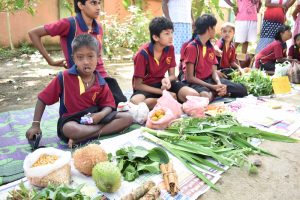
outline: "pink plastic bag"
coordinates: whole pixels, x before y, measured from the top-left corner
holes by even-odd
[[[161,107],[157,105],[158,106],[155,106],[153,110],[149,113],[148,118],[146,123],[146,127],[154,129],[159,129],[161,130],[167,128],[170,122],[177,118],[169,108],[165,107]],[[155,116],[155,114],[158,110],[163,112],[165,114],[161,117],[163,118],[158,119],[156,114]],[[153,119],[153,117],[156,117],[156,119]]]
[[[205,109],[206,107],[209,103],[209,99],[205,97],[191,96],[186,96],[187,100],[184,104],[183,102],[183,111],[190,116],[195,117],[201,118],[205,116]]]
[[[169,108],[177,118],[181,116],[183,113],[182,108],[182,104],[181,104],[176,100],[172,97],[172,96],[168,91],[164,90],[162,95],[157,101],[157,106],[159,106],[165,108]]]

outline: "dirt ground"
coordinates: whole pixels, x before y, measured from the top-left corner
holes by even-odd
[[[47,64],[40,54],[34,54],[29,56],[24,54],[20,58],[16,58],[8,60],[0,61],[0,113],[5,111],[16,110],[32,107],[35,105],[38,93],[52,80],[59,71],[64,69],[60,67],[52,67]],[[123,91],[127,91],[131,90],[131,85],[132,71],[133,67],[131,61],[125,62],[120,62],[116,61],[113,63],[106,61],[106,67],[109,74],[113,77],[117,79]],[[52,52],[51,55],[55,58],[61,58],[61,52]]]
[[[223,174],[221,179],[217,182],[217,186],[220,188],[220,192],[210,190],[199,198],[201,200],[271,200],[275,199],[282,200],[300,200],[300,143],[294,144],[272,142],[266,141],[260,146],[280,157],[279,158],[254,156],[252,159],[261,159],[262,165],[258,170],[258,174],[250,177],[246,169],[232,168]],[[32,107],[35,105],[37,95],[49,82],[61,68],[49,67],[38,54],[30,56],[23,55],[19,58],[0,62],[0,113],[5,111],[16,110]],[[106,67],[111,75],[117,79],[121,87],[125,92],[131,90],[132,62],[122,63],[110,63],[106,62]],[[300,96],[299,94],[285,100],[298,106],[300,101]],[[300,130],[292,136],[300,138]],[[53,53],[55,57],[61,57],[58,52]]]

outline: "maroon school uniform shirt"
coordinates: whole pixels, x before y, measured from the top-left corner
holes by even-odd
[[[295,45],[293,45],[289,48],[288,55],[289,56],[293,58],[294,59],[298,59],[296,60],[300,61],[300,48]]]
[[[260,63],[265,64],[269,62],[276,62],[276,59],[282,59],[280,58],[286,57],[286,43],[282,43],[281,41],[275,40],[257,54],[255,62],[255,67],[259,69]]]
[[[64,18],[56,22],[44,25],[44,27],[47,33],[53,37],[54,36],[60,36],[60,44],[65,57],[67,62],[68,68],[73,67],[70,65],[71,51],[71,47],[69,46],[68,48],[68,40],[70,40],[70,37],[74,38],[74,34],[73,36],[69,36],[70,27],[70,23],[68,19]],[[99,44],[99,52],[101,52],[102,46],[103,31],[102,30],[101,25],[96,22],[96,20],[93,20],[92,25],[93,23],[93,30],[90,32],[81,14],[82,13],[77,13],[76,18],[75,16],[76,27],[75,36],[82,34],[86,34],[88,33],[90,34],[98,40]],[[107,77],[107,73],[104,67],[102,58],[99,56],[97,64],[96,69],[100,73],[102,77]]]
[[[198,55],[199,56],[197,66],[195,66],[195,74],[196,78],[203,80],[207,78],[211,77],[213,69],[213,65],[216,65],[218,62],[216,58],[216,56],[214,52],[214,48],[209,40],[204,46],[201,42],[199,36],[195,36],[197,37],[191,42],[190,42],[186,48],[184,55],[184,62],[186,66],[189,63],[195,64],[197,55]],[[198,46],[199,53],[197,54],[197,48]],[[192,42],[196,43],[196,45],[192,44]],[[185,78],[186,76],[186,70],[185,72]]]
[[[148,43],[144,45],[143,45],[136,54],[134,58],[134,73],[133,77],[136,78],[142,78],[144,84],[151,85],[156,83],[160,83],[163,78],[165,77],[165,73],[171,68],[175,67],[176,65],[174,49],[173,45],[165,47],[163,50],[160,60],[158,61],[154,59],[154,44],[152,43]]]
[[[221,51],[222,49],[222,57],[220,59],[220,64],[219,62],[220,68],[229,68],[231,67],[231,63],[235,62],[236,60],[235,52],[235,48],[232,42],[229,45],[228,49],[226,49],[225,44],[225,40],[223,39],[221,39],[217,41],[216,44]]]
[[[90,107],[94,106],[105,107],[110,107],[115,108],[115,102],[112,94],[108,86],[105,81],[101,76],[98,71],[94,72],[96,76],[96,80],[93,86],[87,90],[85,90],[83,83],[78,73],[76,65],[73,66],[73,67],[63,72],[63,80],[64,88],[63,90],[64,94],[62,99],[60,99],[60,96],[62,89],[60,85],[58,77],[55,77],[50,83],[43,91],[39,93],[38,97],[44,104],[48,105],[52,105],[60,100],[60,111],[64,110],[61,114],[63,117],[72,115]]]

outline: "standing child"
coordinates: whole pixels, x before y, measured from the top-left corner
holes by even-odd
[[[286,58],[286,54],[287,48],[286,41],[290,39],[292,37],[291,28],[291,27],[287,25],[283,25],[278,28],[278,29],[275,35],[275,40],[259,52],[257,56],[256,57],[255,64],[256,68],[260,68],[260,69],[268,71],[269,75],[273,73],[275,69],[275,63],[278,62],[282,62],[287,59]]]
[[[105,135],[118,132],[128,127],[132,122],[132,117],[126,113],[118,113],[114,111],[115,103],[111,92],[105,81],[96,69],[98,53],[99,53],[99,44],[96,39],[89,34],[82,34],[74,38],[72,45],[72,54],[75,64],[70,69],[66,70],[53,79],[47,87],[39,94],[34,114],[32,125],[26,133],[26,137],[31,141],[36,134],[41,134],[40,122],[46,105],[52,105],[60,100],[60,116],[57,127],[57,134],[62,140],[68,143],[70,147],[77,143],[98,137],[101,135]],[[80,118],[92,112],[89,123],[82,122]]]
[[[288,55],[289,59],[298,59],[296,60],[300,61],[300,33],[299,33],[295,35],[294,38],[294,45],[292,45],[289,49]]]
[[[176,95],[178,100],[184,102],[187,95],[198,95],[197,92],[181,83],[176,81],[175,72],[175,66],[176,66],[173,42],[173,25],[171,21],[164,17],[156,17],[150,22],[149,29],[151,42],[143,45],[134,57],[134,64],[133,87],[134,93],[131,98],[131,103],[137,104],[144,101],[150,109],[155,106],[157,98],[161,97],[162,91],[166,89]],[[165,77],[165,72],[168,72],[169,77]]]
[[[232,69],[235,69],[242,73],[242,69],[236,62],[236,58],[235,48],[233,44],[233,38],[235,33],[235,29],[234,24],[227,22],[222,25],[221,30],[221,39],[216,42],[215,49],[220,53],[221,57],[217,56],[218,62],[219,60],[218,69],[218,73],[219,77],[223,78],[227,78],[229,74],[233,72],[234,70]]]
[[[225,79],[220,79],[217,73],[217,68],[216,64],[218,63],[215,55],[215,51],[209,39],[213,39],[215,36],[215,28],[217,21],[215,17],[208,14],[204,14],[196,20],[195,25],[195,32],[197,35],[193,41],[189,43],[185,50],[184,57],[184,64],[186,65],[185,76],[185,82],[203,96],[206,96],[212,101],[216,95],[221,96],[242,97],[247,95],[247,89],[242,85],[233,83]]]
[[[39,51],[47,61],[49,65],[56,66],[63,66],[66,68],[71,68],[74,64],[72,57],[72,52],[71,43],[76,35],[85,34],[90,34],[98,40],[99,44],[99,54],[97,62],[96,70],[99,71],[100,75],[104,77],[113,94],[116,104],[126,101],[126,98],[123,94],[116,80],[108,76],[103,63],[102,57],[100,53],[102,49],[102,43],[103,31],[101,25],[97,23],[96,19],[98,18],[100,11],[100,0],[74,0],[74,4],[76,15],[76,17],[71,17],[62,19],[56,22],[44,25],[33,29],[29,32],[29,36],[33,44]],[[61,60],[53,60],[48,53],[41,41],[41,38],[48,35],[53,36],[60,36],[60,41],[61,47],[64,54],[65,59]]]

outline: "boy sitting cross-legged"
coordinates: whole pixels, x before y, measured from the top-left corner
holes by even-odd
[[[126,113],[120,113],[113,111],[115,107],[115,102],[109,88],[104,79],[96,69],[97,59],[99,52],[99,44],[96,39],[89,34],[82,34],[74,38],[72,45],[72,55],[74,59],[75,65],[69,69],[59,74],[50,83],[39,95],[35,109],[32,125],[26,133],[26,137],[30,140],[37,134],[41,134],[40,122],[46,105],[52,105],[60,100],[60,116],[57,127],[57,133],[60,139],[66,142],[71,147],[75,144],[104,135],[118,132],[130,126],[132,122],[132,117]],[[82,123],[80,118],[91,112],[91,121],[87,123]]]
[[[175,71],[176,64],[173,42],[173,25],[171,21],[164,17],[156,17],[150,22],[149,29],[151,42],[142,46],[136,54],[134,58],[134,64],[133,87],[134,93],[131,98],[131,103],[138,104],[144,101],[151,110],[157,104],[157,98],[161,97],[163,90],[167,90],[176,95],[178,100],[182,102],[186,101],[186,95],[196,96],[200,96],[195,90],[176,80]],[[169,76],[165,77],[165,72],[168,72]]]

